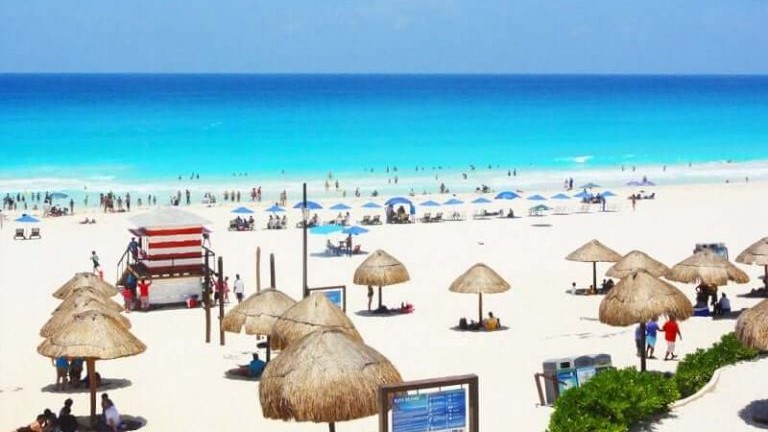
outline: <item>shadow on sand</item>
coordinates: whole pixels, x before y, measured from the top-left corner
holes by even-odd
[[[114,390],[131,386],[132,382],[126,379],[118,379],[106,378],[102,380],[102,385],[97,388],[98,393],[99,392]],[[49,384],[40,389],[44,392],[63,394],[68,394],[89,393],[88,387],[82,384],[76,388],[72,388],[67,386],[65,390],[57,390],[55,384]]]
[[[749,404],[740,410],[738,414],[742,420],[749,425],[757,428],[768,429],[768,399],[751,401]]]

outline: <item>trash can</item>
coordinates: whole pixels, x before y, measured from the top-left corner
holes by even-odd
[[[578,385],[578,381],[574,364],[574,360],[572,357],[553,359],[544,360],[543,364],[543,373],[548,377],[554,377],[559,382],[555,383],[550,379],[545,380],[545,390],[546,400],[548,404],[553,404],[557,398],[557,396],[567,389]]]
[[[585,355],[574,358],[574,367],[576,371],[578,387],[584,384],[591,378],[596,374],[595,360],[595,356],[591,355]]]
[[[612,368],[612,360],[610,354],[598,354],[592,355],[594,361],[595,369],[595,373],[598,374],[607,369]]]

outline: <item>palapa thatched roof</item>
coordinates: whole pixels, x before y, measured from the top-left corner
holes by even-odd
[[[86,272],[77,273],[56,291],[52,294],[56,298],[63,299],[69,295],[71,291],[79,287],[90,286],[106,296],[111,297],[117,294],[118,290],[112,285],[104,281],[95,274]]]
[[[449,287],[449,291],[461,293],[470,293],[474,294],[481,293],[498,293],[506,291],[510,289],[510,285],[501,276],[488,266],[482,263],[479,263],[474,265],[456,279]]]
[[[383,250],[376,250],[365,259],[356,270],[353,278],[353,282],[358,285],[365,285],[384,286],[396,284],[408,281],[410,278],[407,269],[403,264]]]
[[[272,349],[284,349],[308,334],[321,329],[337,329],[349,335],[357,341],[362,342],[362,338],[351,321],[340,308],[331,303],[323,293],[315,292],[290,308],[273,324],[270,343]]]
[[[101,303],[106,309],[116,312],[121,312],[124,310],[123,306],[111,299],[98,292],[95,288],[89,286],[87,287],[82,287],[72,290],[70,293],[53,312],[54,313],[64,310],[70,309],[75,306],[82,303],[87,300],[94,300]]]
[[[626,326],[646,322],[652,318],[664,315],[670,315],[681,321],[692,315],[693,309],[690,300],[678,289],[672,285],[655,277],[643,269],[639,269],[623,279],[612,288],[602,301],[599,310],[599,319],[603,323],[615,326]]]
[[[622,257],[620,254],[604,245],[596,239],[594,239],[586,243],[576,250],[567,255],[565,259],[570,261],[589,262],[618,262]]]
[[[768,237],[765,237],[750,246],[737,256],[735,260],[736,262],[750,265],[768,265]]]
[[[748,275],[727,260],[708,250],[704,250],[696,253],[672,267],[666,275],[667,279],[679,282],[690,283],[701,283],[717,285],[725,285],[729,280],[739,283],[745,283],[749,281]]]
[[[287,310],[297,302],[284,293],[273,288],[267,288],[250,296],[232,309],[224,316],[222,324],[225,331],[239,333],[245,326],[245,333],[251,335],[270,335],[275,322]]]
[[[768,298],[740,314],[735,327],[735,333],[738,339],[744,344],[755,349],[762,350],[768,350]]]
[[[142,353],[146,350],[146,346],[125,327],[113,318],[108,315],[98,311],[88,311],[75,316],[75,319],[38,346],[38,353],[45,356],[52,357],[64,356],[103,359],[111,359],[130,356]]]
[[[623,278],[630,274],[634,271],[640,269],[644,269],[654,276],[661,277],[665,275],[669,270],[667,266],[641,251],[633,250],[627,254],[620,260],[610,267],[606,273],[608,277]]]
[[[54,313],[51,317],[41,329],[39,334],[43,337],[50,337],[62,328],[74,320],[76,315],[90,311],[99,311],[109,316],[114,319],[122,325],[127,328],[131,327],[130,321],[125,317],[116,312],[94,299],[86,298],[81,298],[70,308]]]
[[[332,330],[311,333],[289,347],[267,365],[260,380],[259,393],[262,412],[265,417],[275,419],[320,422],[332,422],[345,421],[374,415],[378,412],[377,393],[379,385],[403,382],[401,376],[388,359],[374,349],[342,332]]]

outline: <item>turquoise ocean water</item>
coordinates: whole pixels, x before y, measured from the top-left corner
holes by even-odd
[[[563,176],[599,178],[604,171],[614,173],[616,183],[632,177],[631,166],[708,166],[727,160],[753,167],[758,177],[768,156],[768,77],[670,76],[557,76],[217,75],[0,75],[0,146],[4,158],[0,174],[0,191],[47,190],[80,191],[173,189],[186,186],[198,191],[232,185],[239,188],[265,184],[278,186],[304,180],[318,188],[330,170],[348,190],[427,188],[444,181],[457,190],[472,189],[480,182],[560,184]],[[520,171],[516,179],[505,175],[511,168]],[[200,180],[188,181],[192,173],[200,174]],[[391,183],[394,174],[400,178],[397,186]],[[466,171],[470,177],[466,182],[459,176]]]

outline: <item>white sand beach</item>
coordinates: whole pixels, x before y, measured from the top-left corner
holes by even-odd
[[[388,357],[406,381],[474,372],[480,379],[480,426],[482,431],[544,431],[552,408],[539,407],[533,376],[547,359],[571,355],[608,353],[617,367],[637,365],[632,328],[608,327],[597,320],[600,296],[573,296],[566,292],[574,280],[581,288],[591,284],[591,264],[566,261],[564,256],[594,237],[623,255],[636,248],[671,266],[689,256],[696,242],[726,242],[732,259],[748,245],[767,235],[768,205],[764,204],[768,182],[755,181],[746,183],[657,186],[655,200],[639,201],[635,212],[626,198],[631,189],[616,189],[619,211],[602,213],[594,205],[592,213],[527,217],[527,208],[539,203],[525,200],[496,201],[486,206],[489,210],[512,207],[520,218],[472,220],[474,194],[459,195],[467,203],[456,208],[469,217],[463,222],[376,226],[354,239],[366,251],[384,249],[407,266],[411,282],[384,288],[384,303],[395,307],[406,301],[414,304],[416,313],[389,317],[366,317],[355,313],[366,308],[366,288],[352,284],[352,274],[367,255],[328,257],[309,255],[309,286],[347,284],[348,314],[367,344]],[[325,431],[325,424],[283,422],[262,418],[257,382],[225,379],[225,370],[248,361],[256,339],[242,334],[226,334],[226,346],[219,346],[216,320],[211,344],[205,344],[203,310],[174,309],[128,314],[134,334],[149,347],[142,355],[95,364],[104,378],[129,380],[131,385],[108,391],[120,411],[148,419],[145,431]],[[95,225],[79,225],[85,214],[42,220],[42,240],[13,241],[14,222],[4,222],[0,239],[0,432],[30,423],[45,407],[57,412],[66,397],[73,397],[75,415],[87,415],[88,393],[58,393],[42,389],[54,382],[55,368],[35,350],[42,339],[37,333],[59,302],[50,295],[76,272],[91,270],[90,251],[98,251],[107,281],[116,280],[116,264],[131,237],[129,217],[137,213],[104,214],[91,210]],[[302,270],[302,230],[293,228],[301,215],[297,210],[288,210],[288,230],[265,230],[268,204],[239,203],[256,209],[257,231],[235,232],[226,230],[234,204],[183,207],[212,221],[211,247],[224,259],[225,272],[232,280],[237,272],[245,281],[246,296],[256,291],[255,249],[262,248],[262,287],[269,286],[268,254],[276,254],[277,288],[295,298],[301,298]],[[767,395],[760,380],[749,381],[754,372],[722,374],[716,392],[672,413],[678,418],[665,420],[658,430],[707,430],[712,417],[701,414],[717,407],[719,428],[748,431],[747,423],[735,412],[751,401],[720,404],[736,392],[759,400]],[[509,330],[483,333],[452,331],[460,317],[477,318],[477,296],[450,293],[447,286],[477,261],[487,263],[512,285],[508,292],[484,297],[484,311],[493,311]],[[683,339],[677,346],[680,355],[709,345],[734,328],[735,319],[693,318],[681,323]],[[760,285],[761,267],[739,266],[753,278],[749,284],[720,287],[730,297],[734,311],[752,306],[759,300],[738,296]],[[339,431],[372,432],[378,428],[375,416],[336,425]],[[341,237],[309,235],[309,254],[324,252],[326,240]],[[385,214],[359,208],[368,199],[348,199],[355,221],[368,214]],[[650,370],[674,371],[676,361],[648,360]],[[693,300],[694,286],[674,283]],[[432,209],[419,207],[419,212],[454,212],[452,207]],[[610,264],[597,264],[599,282]],[[768,360],[761,360],[752,367],[758,375]],[[319,211],[321,218],[335,216],[335,211]],[[442,203],[450,196],[434,197]]]

